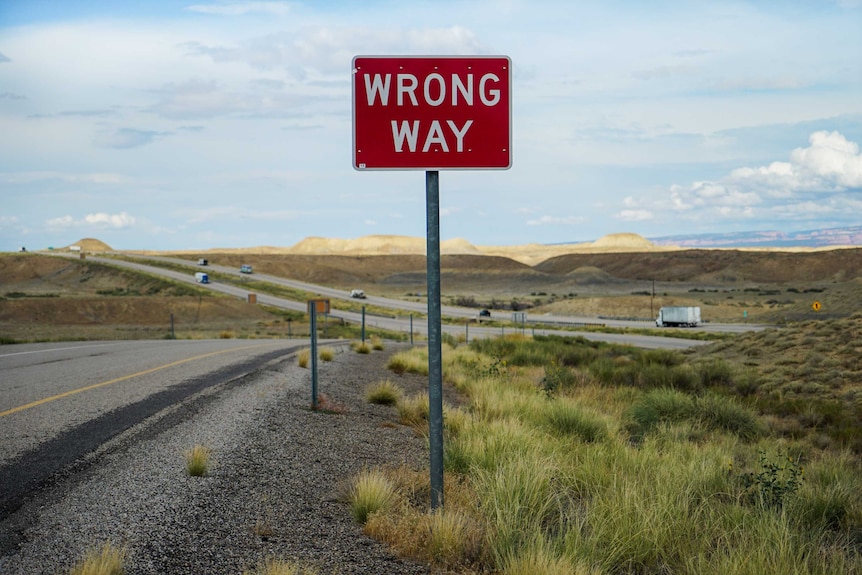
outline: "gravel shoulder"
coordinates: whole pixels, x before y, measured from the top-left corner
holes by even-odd
[[[339,346],[333,361],[319,363],[319,391],[345,410],[345,414],[310,411],[311,370],[299,368],[293,356],[273,361],[257,372],[205,392],[160,413],[118,437],[44,489],[0,525],[0,535],[15,542],[14,550],[0,557],[0,572],[5,574],[64,573],[89,549],[108,541],[128,547],[127,575],[188,573],[209,574],[239,574],[267,558],[290,559],[315,568],[322,574],[380,573],[395,574],[429,573],[429,567],[395,558],[384,546],[365,536],[351,518],[347,506],[336,499],[340,483],[365,467],[404,464],[418,469],[427,467],[426,440],[398,423],[395,408],[367,404],[362,396],[367,385],[386,378],[396,382],[409,394],[424,391],[428,378],[412,375],[396,375],[384,368],[390,354],[407,347],[387,342],[386,350],[363,355]],[[183,452],[198,442],[212,448],[213,461],[208,475],[198,478],[186,476]]]

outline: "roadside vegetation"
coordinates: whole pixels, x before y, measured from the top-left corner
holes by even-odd
[[[122,575],[124,572],[124,565],[126,557],[126,552],[125,548],[115,546],[108,542],[101,547],[92,549],[88,551],[82,560],[69,571],[69,575]]]
[[[186,469],[188,476],[199,477],[204,476],[208,471],[210,463],[211,450],[206,446],[197,444],[185,452]]]
[[[463,572],[615,574],[826,574],[862,572],[862,448],[856,440],[862,420],[850,418],[860,380],[857,345],[862,316],[834,325],[801,326],[781,355],[783,332],[754,334],[738,343],[718,342],[692,353],[638,349],[573,338],[513,336],[444,347],[443,378],[467,399],[462,408],[444,407],[445,508],[429,513],[430,484],[426,472],[401,468],[365,471],[361,479],[373,474],[383,504],[367,505],[353,515],[368,534],[388,543],[397,553],[432,563],[436,569]],[[821,359],[842,375],[831,396],[842,395],[848,419],[825,417],[819,407],[807,415],[819,423],[806,428],[795,406],[805,388],[786,387],[770,367],[793,359],[807,336],[809,349],[822,345]],[[399,398],[395,404],[402,422],[427,432],[427,395]],[[394,354],[388,366],[396,373],[427,373],[427,349]],[[768,364],[748,365],[736,355],[757,349],[772,356]],[[348,500],[354,506],[360,490],[358,479]]]

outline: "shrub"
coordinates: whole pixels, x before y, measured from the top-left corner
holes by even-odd
[[[274,559],[269,559],[264,562],[259,563],[254,571],[243,571],[243,575],[316,575],[319,571],[311,567],[302,566],[296,563],[292,562]]]
[[[430,409],[430,402],[427,394],[419,394],[398,402],[398,411],[400,420],[403,424],[418,427],[427,425]]]
[[[740,478],[750,502],[754,504],[766,507],[782,507],[786,498],[796,492],[802,484],[802,469],[797,461],[779,451],[777,455],[777,462],[770,460],[763,451],[759,451],[760,469],[757,473],[752,472],[743,474]]]
[[[696,400],[694,406],[697,417],[708,428],[724,430],[732,433],[743,439],[750,440],[762,434],[762,427],[756,415],[752,412],[734,402],[732,398],[710,394]]]
[[[573,387],[578,380],[573,370],[555,361],[552,361],[544,366],[544,376],[540,382],[545,392],[549,395],[553,395],[562,390]]]
[[[364,342],[355,342],[350,346],[356,353],[363,354],[369,354],[371,350],[370,346]]]
[[[709,361],[698,364],[696,369],[701,385],[705,387],[731,387],[734,383],[733,371],[728,363],[719,359]]]
[[[70,575],[122,575],[124,572],[124,563],[126,556],[126,549],[121,547],[117,548],[107,542],[99,549],[93,549],[87,552],[84,558],[70,571]]]
[[[396,501],[396,494],[394,486],[390,480],[380,471],[366,470],[358,473],[348,494],[348,501],[353,518],[358,522],[364,524],[372,513],[388,510]]]
[[[209,447],[197,444],[192,448],[185,452],[186,466],[186,470],[189,476],[202,476],[206,474],[208,467],[211,453]]]
[[[382,340],[378,337],[376,336],[372,336],[370,340],[371,341],[371,345],[373,350],[380,351],[384,350],[384,346]]]
[[[365,398],[368,403],[383,405],[395,405],[403,395],[401,388],[389,380],[384,380],[369,386],[366,392]]]
[[[224,330],[219,333],[219,338],[222,339],[232,339],[234,336],[233,332],[226,330]]]
[[[646,393],[631,406],[629,416],[633,424],[629,429],[636,435],[642,435],[659,424],[683,421],[691,418],[694,411],[694,402],[692,398],[685,394],[676,390],[664,388],[650,391]]]
[[[328,362],[334,360],[334,349],[327,347],[323,347],[319,349],[318,354],[320,360]]]
[[[297,359],[299,367],[306,368],[308,367],[310,360],[310,349],[302,349],[297,355]]]
[[[428,361],[427,350],[422,350],[422,352],[414,351],[401,352],[393,355],[387,362],[387,368],[391,370],[396,374],[411,373],[422,375],[428,375]]]
[[[602,440],[608,437],[607,425],[597,416],[581,408],[570,401],[558,399],[549,401],[546,408],[541,412],[544,424],[558,434],[565,436],[575,436],[588,443]]]

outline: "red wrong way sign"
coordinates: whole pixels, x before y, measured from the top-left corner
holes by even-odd
[[[506,56],[434,57],[379,56],[356,56],[353,62],[353,167],[358,170],[508,169],[511,164],[511,60]]]

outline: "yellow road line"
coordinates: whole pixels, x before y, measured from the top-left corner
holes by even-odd
[[[140,376],[149,374],[164,369],[185,363],[225,353],[242,350],[245,350],[266,345],[266,343],[252,346],[227,349],[201,355],[180,360],[160,366],[99,383],[94,384],[48,397],[0,412],[0,417],[4,417],[11,414],[29,409],[53,401],[83,392],[106,386]]]

